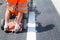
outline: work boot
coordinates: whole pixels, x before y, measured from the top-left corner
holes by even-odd
[[[22,31],[22,24],[16,24],[15,27],[15,29],[11,31],[14,32],[15,32],[15,33],[20,31],[21,33]]]
[[[14,30],[11,31],[13,32],[17,32],[21,29],[20,28],[19,24],[16,23]]]
[[[9,23],[5,22],[4,29],[4,31],[7,31],[8,29],[8,24]]]

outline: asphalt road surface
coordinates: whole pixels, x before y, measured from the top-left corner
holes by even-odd
[[[36,30],[36,40],[60,40],[60,17],[58,13],[51,0],[36,0],[36,13],[35,11],[36,19],[36,25],[37,23]],[[15,34],[17,33],[5,33],[5,32],[1,30],[1,27],[0,29],[0,40],[27,40],[27,31],[25,30],[21,33]],[[3,9],[0,5],[1,10],[0,8],[0,21],[3,17],[4,18],[5,13],[5,9],[7,8],[3,7]],[[0,23],[1,24],[1,20]],[[0,25],[0,26],[1,26],[2,25]]]

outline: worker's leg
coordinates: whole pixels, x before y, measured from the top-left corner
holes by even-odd
[[[16,22],[19,24],[20,23],[21,23],[23,15],[24,14],[19,12],[17,18]]]
[[[7,9],[5,15],[5,21],[4,30],[5,32],[8,28],[8,24],[10,17],[10,12],[14,12],[15,6],[17,2],[17,0],[7,0]],[[15,1],[15,2],[14,3],[14,1]],[[13,4],[13,5],[12,6],[12,4]]]
[[[9,10],[6,10],[5,17],[5,22],[9,22],[10,14]]]
[[[8,27],[9,17],[10,19],[10,14],[9,10],[6,10],[5,16],[5,20],[4,31],[6,31]]]
[[[19,31],[19,28],[22,32],[22,29],[20,29],[20,24],[22,20],[23,16],[23,15],[24,14],[19,12],[17,16],[15,28],[16,29],[12,30],[16,32]]]

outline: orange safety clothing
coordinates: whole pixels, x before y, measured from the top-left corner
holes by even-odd
[[[17,12],[24,13],[28,11],[28,7],[27,3],[28,5],[28,0],[7,0],[7,8],[12,14],[17,15],[19,13]]]

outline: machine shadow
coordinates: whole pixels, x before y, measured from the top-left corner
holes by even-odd
[[[53,10],[51,11],[52,15],[54,12],[54,18],[56,18],[55,22],[57,22],[55,24],[57,25],[52,24],[52,23],[47,25],[43,27],[39,22],[38,25],[36,28],[37,32],[42,32],[52,30],[55,26],[60,27],[60,16],[55,7],[51,0],[48,1],[48,0],[46,0],[46,2],[49,1],[47,2],[51,4],[50,5]],[[36,18],[38,17],[37,16],[41,14],[41,13],[37,15]],[[47,12],[48,14],[48,9]],[[48,4],[47,5],[50,6]],[[58,29],[60,29],[59,27]],[[46,7],[47,7],[48,6],[46,6]],[[51,7],[49,7],[49,8],[50,8]],[[39,10],[38,9],[38,11],[39,11]],[[37,14],[37,13],[36,12],[36,14]],[[36,19],[36,20],[37,20],[38,19]],[[44,0],[44,1],[45,1],[45,0]]]
[[[41,24],[39,22],[38,25],[36,28],[37,32],[42,32],[51,30],[56,26],[52,24],[51,24],[44,26],[46,27],[41,26]]]

